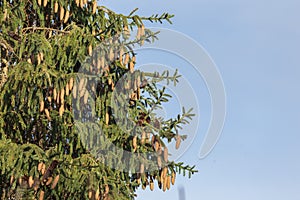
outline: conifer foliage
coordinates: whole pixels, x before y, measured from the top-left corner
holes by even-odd
[[[133,50],[134,45],[142,45],[146,42],[154,42],[157,35],[144,27],[145,22],[170,22],[171,15],[165,13],[148,17],[136,15],[136,8],[128,15],[118,14],[92,0],[0,0],[0,50],[1,56],[0,75],[0,199],[92,199],[111,200],[134,199],[136,190],[140,187],[154,189],[154,184],[165,192],[173,184],[177,173],[192,174],[197,171],[193,167],[170,161],[166,143],[175,141],[177,149],[185,137],[179,134],[182,125],[187,123],[193,115],[190,110],[170,119],[157,118],[153,110],[167,101],[171,97],[164,88],[157,87],[157,83],[162,80],[177,82],[179,77],[176,73],[171,76],[167,73],[144,73],[134,68],[136,61],[136,54]],[[135,37],[131,37],[133,28],[138,30]]]

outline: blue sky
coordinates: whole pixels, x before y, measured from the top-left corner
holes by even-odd
[[[295,200],[300,200],[300,132],[300,34],[299,13],[300,1],[295,0],[277,1],[257,1],[231,0],[227,1],[213,0],[198,1],[194,0],[176,1],[172,0],[154,1],[147,0],[139,1],[127,0],[123,1],[111,0],[105,0],[98,3],[122,13],[128,13],[136,7],[140,8],[137,14],[146,15],[157,13],[168,12],[175,15],[172,25],[164,24],[155,26],[170,28],[188,35],[194,39],[205,48],[217,65],[223,79],[227,96],[227,116],[222,135],[216,147],[205,159],[199,160],[196,155],[203,138],[202,131],[206,129],[209,115],[209,111],[205,107],[205,101],[200,107],[203,125],[199,130],[199,135],[192,146],[180,159],[192,165],[196,164],[199,171],[192,179],[184,178],[178,178],[175,186],[169,191],[164,193],[156,189],[154,193],[147,190],[138,192],[138,200],[167,199],[178,199],[178,186],[184,186],[187,200],[201,199],[210,200],[221,200],[225,199],[236,200],[280,200],[284,199]]]

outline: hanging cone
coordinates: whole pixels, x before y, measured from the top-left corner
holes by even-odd
[[[67,23],[69,18],[69,14],[70,14],[68,10],[65,12],[64,21],[64,23]]]
[[[54,189],[55,188],[57,184],[59,179],[59,175],[57,175],[54,179],[51,186],[51,189]]]
[[[60,8],[60,13],[59,18],[60,16],[60,21],[62,21],[64,17],[64,9],[61,5]]]
[[[57,184],[59,179],[59,175],[57,175],[52,183],[51,188],[52,189],[54,189],[55,188]]]
[[[44,0],[43,2],[43,6],[46,7],[47,6],[48,0]]]
[[[57,13],[58,11],[58,4],[57,0],[54,4],[54,13]]]
[[[93,2],[92,13],[93,14],[97,13],[96,12],[97,6],[97,1],[96,0]]]
[[[44,192],[43,189],[40,193],[39,198],[39,200],[43,200],[44,198]]]

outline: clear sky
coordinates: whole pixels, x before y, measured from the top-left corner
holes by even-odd
[[[168,12],[175,15],[173,25],[163,24],[154,24],[154,26],[169,28],[186,34],[202,45],[212,58],[218,67],[223,79],[227,97],[227,114],[225,124],[221,138],[209,156],[201,160],[197,156],[204,137],[203,133],[209,121],[209,112],[205,105],[205,99],[200,104],[201,122],[198,136],[192,146],[180,159],[192,165],[196,164],[199,172],[190,179],[186,178],[178,178],[175,187],[169,191],[164,193],[156,189],[154,193],[147,190],[138,192],[138,200],[167,199],[179,199],[178,187],[184,186],[187,200],[270,200],[300,200],[300,194],[300,84],[300,1],[292,0],[280,1],[272,0],[258,1],[230,0],[226,1],[216,0],[163,0],[159,1],[143,0],[136,1],[132,0],[105,0],[98,2],[115,11],[122,13],[128,13],[136,7],[140,8],[138,14],[147,16],[157,13]],[[193,85],[195,90],[199,90],[198,86]],[[208,92],[203,89],[203,94]]]

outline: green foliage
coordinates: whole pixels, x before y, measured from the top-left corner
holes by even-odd
[[[187,124],[193,115],[190,110],[172,119],[157,118],[153,111],[171,98],[164,88],[158,89],[156,82],[164,80],[177,84],[179,76],[177,72],[171,77],[168,72],[161,73],[144,73],[134,69],[136,60],[133,48],[137,44],[141,45],[145,42],[154,42],[158,33],[154,33],[144,27],[144,21],[157,22],[169,21],[173,16],[166,13],[149,17],[135,16],[136,8],[128,15],[118,14],[102,6],[98,6],[96,1],[78,0],[73,1],[59,0],[0,0],[0,53],[1,59],[0,74],[0,194],[2,199],[118,199],[134,199],[136,191],[140,186],[144,188],[149,185],[153,190],[153,182],[157,181],[159,188],[165,191],[174,181],[176,173],[195,173],[194,168],[168,160],[168,152],[165,142],[175,141],[178,147],[185,136],[178,135],[182,125]],[[130,39],[130,34],[134,27],[138,29],[136,37]],[[117,85],[123,77],[127,77],[124,85]],[[129,152],[135,156],[127,156]]]

